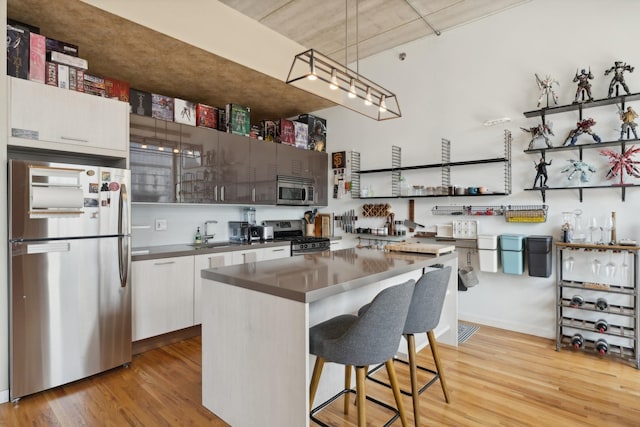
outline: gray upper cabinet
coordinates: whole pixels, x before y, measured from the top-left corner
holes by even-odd
[[[149,117],[130,114],[130,153],[132,176],[132,202],[231,204],[275,205],[277,193],[276,183],[278,175],[282,175],[312,179],[316,189],[316,205],[327,206],[327,177],[328,157],[326,153],[315,152],[222,132],[212,129],[195,127],[159,120]]]
[[[178,180],[180,172],[179,146],[180,140],[180,127],[175,124],[143,116],[130,115],[130,159],[132,194],[132,201],[139,202],[173,203],[178,201]]]

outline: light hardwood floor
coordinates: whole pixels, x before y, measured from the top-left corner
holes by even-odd
[[[452,400],[447,406],[437,383],[421,396],[422,425],[468,426],[640,426],[640,372],[627,362],[566,350],[556,352],[554,342],[547,339],[481,326],[478,332],[457,348],[440,345],[440,351]],[[71,384],[24,398],[15,405],[11,403],[0,405],[0,425],[21,426],[226,426],[224,422],[201,406],[200,338],[193,338],[136,356],[128,369],[117,369]],[[344,422],[339,401],[320,415],[336,426],[352,426],[356,415],[355,407]],[[394,402],[390,391],[367,380],[367,388],[372,395],[388,402]],[[368,407],[369,424],[373,426],[383,425],[384,415]],[[432,366],[429,349],[423,349],[418,358],[421,365]],[[401,384],[409,384],[404,366],[396,364]],[[405,396],[404,401],[410,423],[413,423],[410,398]]]

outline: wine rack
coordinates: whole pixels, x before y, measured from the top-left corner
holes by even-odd
[[[563,348],[572,348],[572,335],[581,334],[584,344],[577,351],[597,354],[596,341],[603,339],[607,341],[608,349],[605,357],[615,357],[631,363],[640,370],[640,312],[638,308],[638,261],[640,246],[599,245],[556,242],[556,350]],[[601,318],[608,323],[606,331],[600,332],[595,325]],[[602,279],[600,265],[604,267],[608,258],[609,273]],[[578,269],[573,269],[574,257],[583,261]],[[599,298],[606,299],[606,307],[599,307],[596,303]],[[573,296],[579,296],[580,305],[575,303]],[[612,263],[613,256],[623,263]],[[599,265],[589,269],[588,264]]]

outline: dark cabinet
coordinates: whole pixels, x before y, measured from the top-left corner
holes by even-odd
[[[244,136],[220,132],[214,129],[194,127],[155,119],[151,117],[130,114],[130,157],[132,181],[132,202],[231,204],[250,204],[275,205],[277,193],[277,175],[312,179],[316,190],[315,205],[326,206],[328,197],[328,154],[252,139]]]
[[[218,199],[218,193],[220,184],[218,163],[219,159],[219,142],[218,133],[215,129],[182,126],[180,153],[181,166],[180,193],[180,202],[187,203],[216,203]]]
[[[144,116],[131,115],[130,122],[130,150],[131,184],[132,202],[147,202],[170,203],[179,201],[177,190],[180,173],[179,149],[180,137],[180,127],[174,123],[167,122]]]
[[[274,205],[276,201],[277,190],[276,186],[277,174],[277,165],[276,144],[268,142],[250,139],[251,178],[252,183],[251,203],[267,205]]]

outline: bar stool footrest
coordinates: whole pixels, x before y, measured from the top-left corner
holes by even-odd
[[[433,376],[429,381],[420,388],[418,394],[421,394],[438,380],[440,376],[438,372],[434,370],[418,365],[416,365],[417,369],[432,374]],[[376,383],[384,386],[388,388],[391,388],[390,384],[374,377],[373,376],[380,368],[384,367],[384,364],[379,364],[370,370],[367,374],[366,378]],[[399,362],[406,365],[410,365],[407,361],[397,358],[393,358],[393,362]],[[401,393],[407,396],[412,396],[411,391],[400,389]]]
[[[356,391],[352,389],[344,389],[323,403],[319,405],[310,412],[310,419],[317,424],[323,427],[331,427],[330,425],[326,424],[315,417],[315,413],[316,414],[328,406],[336,400],[342,396],[349,393],[356,395]],[[385,422],[384,427],[390,427],[393,422],[399,418],[399,411],[395,408],[379,400],[367,395],[366,399],[394,413],[393,417],[386,423]],[[384,364],[380,365],[384,367]]]

